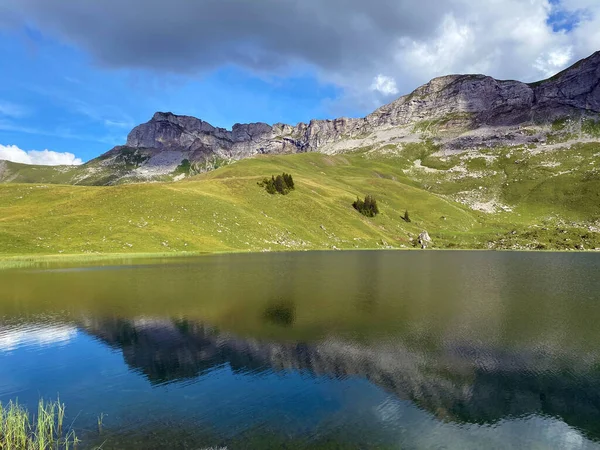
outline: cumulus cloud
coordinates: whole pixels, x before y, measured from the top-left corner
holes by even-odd
[[[566,66],[571,59],[573,54],[572,47],[569,46],[564,48],[552,50],[542,55],[535,61],[534,66],[536,68],[547,77],[549,77],[556,73]]]
[[[9,145],[5,146],[0,144],[0,160],[6,160],[19,163],[41,165],[79,165],[83,163],[82,159],[75,157],[74,154],[66,152],[56,152],[48,150],[37,151],[35,150],[26,151],[21,149],[15,145]]]
[[[385,95],[393,95],[398,94],[399,91],[397,87],[396,82],[393,78],[380,74],[375,77],[371,86],[371,90],[377,91]]]
[[[417,3],[407,0],[264,0],[257,2],[242,0],[172,0],[166,8],[163,0],[96,1],[92,0],[65,0],[57,3],[44,0],[3,0],[3,13],[10,14],[12,22],[33,24],[46,33],[89,52],[98,63],[108,67],[148,70],[190,75],[228,65],[235,65],[256,72],[283,75],[310,68],[324,81],[341,87],[346,96],[364,105],[370,104],[368,98],[383,101],[400,93],[406,93],[433,77],[453,73],[483,72],[497,77],[531,81],[542,78],[599,49],[600,35],[600,3],[596,0],[481,0],[422,0]]]

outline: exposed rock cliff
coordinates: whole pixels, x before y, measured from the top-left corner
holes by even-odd
[[[126,146],[130,148],[152,148],[162,150],[172,150],[188,152],[190,157],[211,156],[241,158],[258,153],[280,153],[287,150],[295,152],[302,147],[302,143],[296,143],[293,139],[285,140],[280,137],[284,134],[284,129],[289,133],[292,128],[284,125],[269,126],[263,123],[241,124],[235,124],[231,131],[221,128],[214,127],[208,123],[192,117],[175,115],[171,113],[156,112],[150,121],[134,128],[128,136]]]
[[[137,149],[156,149],[164,151],[181,151],[192,161],[212,156],[223,158],[239,159],[262,153],[279,153],[313,151],[332,152],[360,146],[362,141],[374,143],[393,138],[401,138],[409,134],[419,135],[427,131],[428,125],[443,122],[445,129],[457,133],[475,129],[489,129],[496,133],[495,127],[544,124],[565,116],[595,115],[600,113],[600,51],[546,81],[530,84],[514,81],[504,81],[481,75],[453,75],[436,78],[412,92],[360,119],[313,120],[308,124],[300,123],[295,126],[283,124],[270,125],[263,123],[235,124],[231,131],[213,126],[196,118],[159,112],[148,122],[135,127],[128,136],[126,147]],[[343,140],[347,145],[337,146]]]
[[[333,120],[313,120],[295,125],[256,123],[234,125],[231,130],[216,127],[197,118],[164,112],[156,112],[151,120],[134,128],[129,134],[125,145],[117,147],[86,164],[73,182],[89,184],[109,184],[126,181],[172,179],[213,169],[224,163],[261,154],[281,154],[314,151],[333,153],[368,147],[375,148],[391,144],[399,146],[426,138],[432,139],[442,148],[456,151],[503,145],[523,145],[544,143],[551,132],[550,124],[557,119],[570,118],[574,124],[566,139],[581,139],[582,117],[596,122],[600,121],[600,51],[592,55],[549,79],[528,84],[517,81],[497,80],[485,75],[453,75],[436,78],[412,92],[378,109],[364,118],[341,118]]]

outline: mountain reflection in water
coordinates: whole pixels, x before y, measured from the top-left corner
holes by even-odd
[[[233,371],[243,373],[298,371],[314,376],[324,376],[339,379],[355,376],[361,377],[402,399],[411,401],[441,419],[460,422],[493,423],[504,418],[536,414],[556,417],[596,438],[600,438],[600,372],[595,363],[583,363],[577,359],[558,359],[543,352],[516,353],[469,345],[448,345],[434,350],[410,348],[397,341],[384,341],[372,345],[333,339],[311,344],[270,342],[254,339],[243,339],[203,324],[182,320],[145,319],[134,320],[109,319],[101,320],[85,320],[82,329],[122,352],[126,362],[132,369],[143,373],[152,384],[170,383],[198,377],[224,365],[229,365]]]
[[[84,436],[91,445],[102,445],[103,450],[135,448],[203,448],[218,445],[235,448],[438,448],[461,449],[502,448],[551,448],[600,449],[600,259],[597,254],[468,252],[365,252],[314,252],[291,254],[225,255],[124,265],[108,261],[104,267],[44,267],[39,270],[0,271],[0,402],[16,399],[27,408],[35,408],[40,396],[54,398],[58,392],[81,430],[95,430],[98,414],[106,413],[103,436]]]

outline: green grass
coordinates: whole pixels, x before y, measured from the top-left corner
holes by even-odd
[[[413,128],[413,132],[418,132],[434,134],[439,134],[440,132],[449,131],[445,129],[449,124],[453,124],[452,131],[455,133],[457,129],[462,130],[470,129],[472,123],[473,117],[472,113],[462,112],[448,114],[443,117],[436,119],[419,121]]]
[[[592,136],[590,137],[600,138],[600,120],[587,119],[582,122],[582,132],[587,135]]]
[[[0,253],[6,256],[29,254],[154,253],[224,251],[247,251],[338,248],[378,248],[382,240],[408,245],[408,233],[417,234],[424,228],[434,228],[439,214],[449,217],[447,228],[466,231],[477,222],[469,209],[415,187],[393,160],[371,159],[364,154],[347,155],[333,157],[315,153],[298,155],[263,157],[245,160],[179,183],[143,184],[103,187],[10,184],[0,185]],[[271,196],[256,184],[266,176],[284,171],[293,174],[297,188],[287,196]],[[382,213],[374,219],[367,219],[351,208],[356,195],[376,195]],[[400,217],[409,208],[414,222],[407,224]]]
[[[0,181],[11,181],[15,180],[22,183],[47,183],[70,184],[75,176],[81,171],[81,166],[53,166],[31,165],[24,164],[7,161],[2,161],[0,164]],[[4,173],[2,169],[4,165]]]
[[[454,155],[446,158],[434,156],[438,148],[430,142],[401,146],[389,152],[362,151],[332,156],[316,153],[257,157],[240,161],[177,183],[153,183],[95,187],[37,184],[0,184],[0,254],[5,266],[25,264],[45,255],[78,255],[85,258],[114,254],[150,254],[175,255],[211,252],[247,252],[326,249],[414,248],[418,234],[425,229],[432,236],[434,248],[505,248],[499,241],[503,239],[515,248],[542,248],[552,249],[600,247],[597,233],[590,233],[585,225],[600,220],[600,180],[595,163],[600,146],[596,143],[532,155],[528,150],[502,149],[483,151],[474,158]],[[280,172],[292,173],[297,188],[287,196],[271,196],[256,184],[265,177]],[[486,214],[459,203],[470,195],[495,199],[512,210]],[[352,202],[368,193],[377,199],[381,213],[373,218],[364,217],[352,208]],[[563,227],[589,237],[576,242],[559,240]],[[536,237],[528,233],[541,226],[551,230]],[[515,229],[519,240],[502,238]],[[428,171],[412,167],[417,158]],[[462,174],[452,170],[462,165],[470,172]],[[410,210],[411,223],[402,219],[405,210]]]
[[[0,448],[4,450],[49,450],[74,448],[79,441],[74,432],[64,429],[65,405],[59,402],[46,402],[40,399],[36,416],[30,413],[16,402],[10,402],[4,406],[0,401]]]
[[[551,127],[552,131],[561,131],[565,129],[569,119],[568,117],[562,117],[557,119],[552,122]]]

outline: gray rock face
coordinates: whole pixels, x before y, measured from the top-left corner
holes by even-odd
[[[455,134],[446,142],[448,149],[463,145],[460,134],[470,130],[481,130],[476,141],[485,144],[487,138],[496,139],[499,127],[513,127],[521,125],[547,123],[566,115],[595,115],[600,119],[600,51],[549,79],[537,83],[527,84],[517,81],[503,81],[482,75],[453,75],[436,78],[412,92],[362,118],[355,119],[315,120],[293,126],[279,123],[272,126],[264,123],[236,124],[229,130],[215,127],[197,118],[157,112],[150,121],[133,128],[127,139],[126,148],[181,152],[182,157],[191,161],[205,161],[211,157],[235,160],[259,154],[276,154],[315,151],[331,153],[403,138],[412,134],[416,140],[428,131],[430,124],[442,125],[445,130]]]
[[[284,152],[290,143],[295,150],[296,146],[291,142],[287,142],[282,139],[277,139],[278,135],[285,126],[278,129],[265,123],[235,124],[231,131],[221,128],[214,127],[208,123],[189,116],[180,116],[169,113],[157,112],[150,121],[134,128],[128,136],[126,146],[130,148],[155,148],[163,150],[175,150],[193,153],[213,154],[221,157],[238,159],[260,153],[275,153]]]
[[[491,125],[511,125],[522,124],[534,121],[550,121],[557,117],[576,112],[600,113],[600,51],[549,79],[537,83],[527,84],[516,81],[503,81],[481,75],[454,75],[436,78],[412,93],[382,107],[367,117],[368,123],[375,127],[388,125],[397,126],[433,119],[469,117],[474,126]]]
[[[418,243],[420,244],[422,249],[426,249],[428,245],[432,243],[432,240],[427,231],[424,231],[418,235]]]
[[[536,108],[554,108],[559,106],[590,110],[596,112],[600,112],[600,52],[596,52],[590,57],[580,61],[564,71],[545,81],[534,84],[536,104]]]
[[[487,124],[497,121],[506,114],[512,116],[504,120],[511,122],[522,122],[520,115],[522,110],[528,110],[533,106],[534,98],[534,92],[528,85],[515,81],[499,81],[483,75],[455,75],[437,78],[422,86],[408,96],[404,96],[392,103],[384,106],[366,118],[374,126],[383,126],[388,125],[397,126],[406,125],[422,121],[442,118],[457,119],[465,118],[477,124]]]

